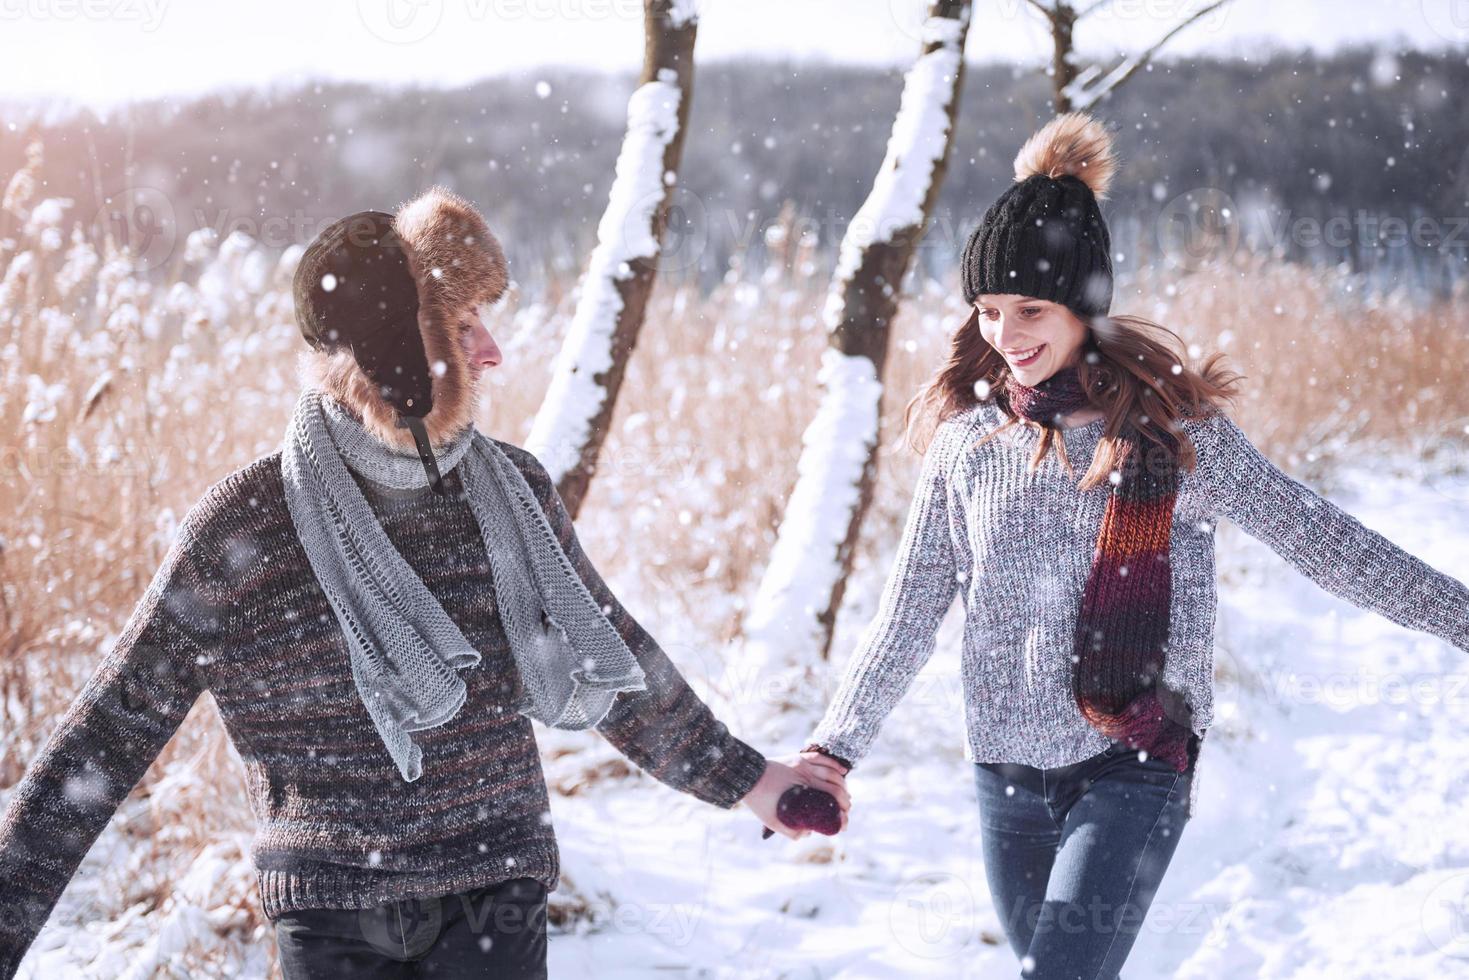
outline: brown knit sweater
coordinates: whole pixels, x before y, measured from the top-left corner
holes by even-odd
[[[417,735],[424,754],[423,776],[412,784],[402,780],[371,722],[353,682],[345,640],[298,540],[283,495],[279,451],[244,466],[211,487],[182,520],[178,537],[128,622],[14,793],[0,825],[0,978],[10,978],[94,840],[176,730],[201,692],[210,691],[244,765],[257,832],[252,850],[266,916],[307,907],[360,908],[414,896],[442,895],[526,875],[556,888],[560,866],[546,788],[530,720],[512,710],[519,679],[497,614],[487,555],[455,470],[445,475],[446,495],[389,489],[356,477],[390,539],[483,656],[480,664],[463,672],[468,701],[451,722]],[[687,684],[662,650],[614,597],[580,548],[571,521],[545,470],[528,451],[500,442],[537,493],[567,555],[645,670],[648,690],[623,693],[596,729],[631,760],[662,782],[719,807],[731,808],[754,787],[766,765],[762,755],[731,734]]]

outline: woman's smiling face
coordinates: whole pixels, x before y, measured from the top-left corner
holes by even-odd
[[[974,302],[983,338],[1003,355],[1017,381],[1028,386],[1035,386],[1060,370],[1079,362],[1081,349],[1087,337],[1088,326],[1066,306],[1045,300],[1014,294],[980,294]]]

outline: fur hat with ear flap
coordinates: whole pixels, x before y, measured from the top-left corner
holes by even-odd
[[[501,247],[472,203],[440,186],[433,186],[392,214],[367,210],[342,218],[319,234],[304,252],[293,279],[296,320],[310,349],[300,354],[299,371],[303,383],[319,387],[360,416],[366,429],[382,443],[424,456],[431,446],[442,446],[473,420],[476,386],[459,337],[459,324],[480,306],[497,301],[507,288],[507,267]]]
[[[1015,180],[994,203],[966,242],[961,269],[965,300],[972,305],[980,294],[1016,294],[1049,300],[1066,306],[1086,322],[1110,312],[1114,283],[1109,230],[1100,209],[1118,166],[1111,135],[1099,121],[1079,111],[1058,115],[1028,139],[1014,161]]]

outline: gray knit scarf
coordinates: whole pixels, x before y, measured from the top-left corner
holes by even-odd
[[[422,752],[409,733],[443,725],[457,713],[466,699],[466,685],[457,670],[479,664],[480,656],[391,542],[348,469],[392,489],[426,487],[429,480],[417,455],[380,442],[336,400],[318,388],[307,388],[299,398],[282,445],[282,468],[287,502],[300,542],[347,638],[353,677],[368,712],[404,780],[415,781],[422,773]],[[602,720],[620,691],[646,689],[643,670],[569,562],[527,481],[501,448],[470,424],[435,453],[441,473],[458,468],[464,491],[486,545],[498,610],[525,693],[515,710],[554,728],[585,729]]]

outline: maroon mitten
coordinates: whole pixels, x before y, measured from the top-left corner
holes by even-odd
[[[786,826],[796,830],[809,829],[828,836],[835,835],[840,831],[840,808],[835,798],[827,792],[796,783],[784,791],[777,803],[777,818]],[[776,832],[766,826],[762,834],[762,839],[768,839]]]

